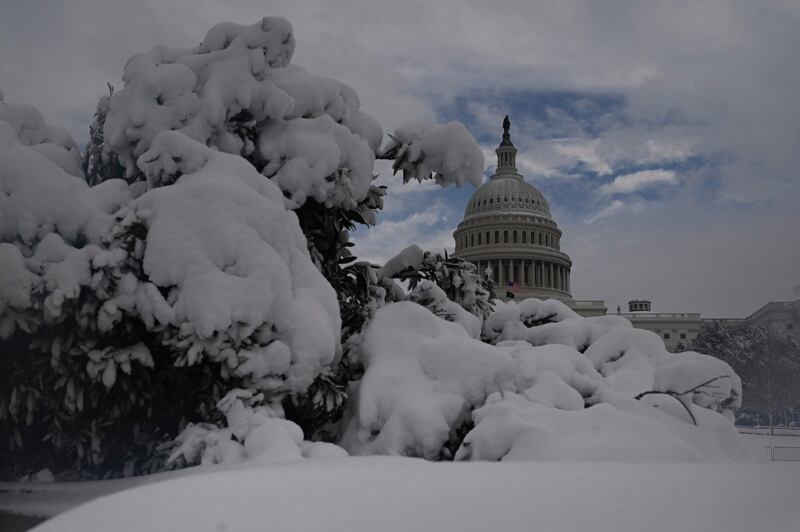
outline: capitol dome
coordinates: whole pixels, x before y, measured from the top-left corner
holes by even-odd
[[[548,203],[539,190],[527,183],[517,171],[515,161],[517,151],[510,139],[510,122],[506,116],[502,141],[497,149],[497,170],[474,194],[467,205],[463,219],[454,233],[455,243],[455,256],[476,264],[481,275],[495,282],[498,296],[505,296],[507,286],[512,286],[517,298],[535,297],[569,300],[571,260],[560,248],[561,233],[552,217]]]

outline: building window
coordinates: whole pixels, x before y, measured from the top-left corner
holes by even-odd
[[[486,231],[485,236],[485,243],[488,244],[490,243],[490,232],[488,231]]]
[[[478,233],[477,245],[478,243],[479,247],[482,243],[481,240],[482,236],[482,233]]]
[[[504,233],[503,237],[504,243],[508,243],[508,233],[507,229]]]
[[[685,338],[686,340],[686,333],[680,333],[680,339],[684,340]]]
[[[793,328],[793,324],[791,323],[787,323],[786,325],[786,329],[788,330],[792,330]]]
[[[517,231],[513,231],[513,235],[512,233],[513,239],[513,243],[517,243]]]
[[[527,233],[526,231],[522,231],[521,233],[522,243],[527,243]]]
[[[540,245],[541,246],[543,242],[542,239],[542,233],[538,233],[538,245]]]
[[[490,197],[489,202],[490,205],[493,204],[493,199],[491,198]]]
[[[663,333],[664,340],[665,339],[670,339],[670,333]]]
[[[495,231],[494,236],[494,241],[495,243],[499,243],[500,242],[499,235],[499,231]]]
[[[471,235],[470,236],[470,245],[471,247],[475,245],[475,235],[473,234]]]

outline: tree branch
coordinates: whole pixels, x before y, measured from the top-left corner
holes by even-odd
[[[701,388],[723,378],[729,378],[729,375],[721,375],[708,380],[690,389],[683,392],[665,391],[660,391],[652,390],[643,392],[637,395],[634,399],[639,400],[646,395],[659,394],[670,396],[675,398],[686,410],[692,420],[693,424],[697,427],[697,421],[691,410],[689,405],[685,404],[681,399],[681,396],[694,392],[696,392]]]

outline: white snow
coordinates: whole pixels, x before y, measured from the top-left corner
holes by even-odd
[[[768,464],[611,463],[607,462],[555,463],[529,462],[499,463],[432,463],[406,458],[365,457],[322,461],[312,460],[191,475],[135,488],[95,500],[41,524],[36,531],[83,532],[91,530],[139,531],[212,530],[260,531],[266,529],[313,532],[396,530],[440,531],[562,531],[591,530],[595,532],[696,530],[730,532],[762,530],[794,532],[800,523],[800,509],[794,502],[800,483],[800,476],[794,468]]]
[[[134,305],[150,326],[170,326],[174,332],[166,341],[188,346],[187,361],[191,365],[203,355],[226,364],[230,372],[250,379],[251,385],[260,390],[304,390],[339,350],[340,319],[335,292],[312,263],[295,215],[284,208],[280,189],[240,157],[215,151],[180,133],[167,131],[159,134],[137,163],[152,183],[175,183],[154,188],[132,202],[120,225],[121,230],[139,222],[148,228],[142,263],[149,282],[135,284],[112,300],[118,308]],[[166,299],[150,285],[170,291]]]
[[[352,88],[339,81],[314,75],[290,63],[294,48],[294,39],[291,26],[284,18],[268,17],[248,27],[226,22],[213,27],[199,46],[189,49],[175,49],[159,45],[149,52],[135,55],[126,64],[124,76],[125,87],[111,95],[104,130],[106,155],[116,153],[129,178],[137,174],[136,158],[148,150],[159,132],[175,129],[202,143],[224,152],[257,158],[264,163],[263,173],[274,180],[286,194],[288,206],[298,208],[310,197],[326,205],[351,209],[366,196],[373,178],[374,154],[380,144],[383,133],[376,121],[361,110],[358,96]],[[443,153],[449,147],[445,144],[433,147]]]
[[[251,465],[296,460],[304,457],[313,458],[340,458],[348,455],[341,447],[329,443],[304,441],[302,429],[296,424],[284,418],[281,406],[260,405],[264,398],[262,394],[255,394],[248,390],[236,389],[230,391],[218,402],[217,407],[226,417],[227,427],[221,429],[209,424],[191,424],[176,438],[177,448],[170,454],[169,463],[181,459],[185,465],[199,462],[204,465],[217,464],[233,464],[247,460]]]
[[[427,308],[410,302],[393,303],[377,311],[364,332],[361,348],[365,372],[346,416],[347,427],[341,444],[353,454],[397,454],[435,458],[446,452],[445,443],[474,422],[455,458],[459,459],[492,460],[521,458],[541,460],[725,460],[750,458],[749,452],[737,435],[730,412],[737,406],[742,386],[725,362],[695,353],[673,354],[630,327],[629,321],[611,315],[610,319],[573,317],[565,312],[561,321],[528,327],[512,318],[520,309],[508,305],[498,311],[505,315],[504,338],[510,330],[527,339],[548,338],[555,343],[534,346],[524,341],[503,341],[494,346],[473,339],[474,329],[457,314],[442,319],[433,315],[445,312],[443,295],[436,285],[421,283],[417,290],[430,293]],[[525,304],[527,316],[539,316],[536,302]],[[674,394],[647,394],[637,401],[636,396],[647,390]],[[557,310],[558,305],[547,303],[543,307]],[[575,349],[581,345],[591,357]],[[654,349],[642,353],[636,346]]]
[[[339,352],[340,319],[335,292],[313,264],[295,214],[285,208],[282,191],[241,157],[215,151],[179,132],[161,131],[136,163],[153,188],[134,200],[127,183],[114,179],[90,188],[34,148],[33,142],[51,139],[51,131],[33,108],[0,104],[5,114],[0,122],[0,267],[4,273],[0,282],[0,335],[7,339],[18,326],[28,331],[63,319],[63,312],[86,291],[95,291],[101,305],[97,311],[86,305],[79,323],[97,324],[95,334],[107,332],[124,317],[132,314],[163,335],[163,342],[183,355],[175,363],[192,364],[206,356],[225,363],[223,367],[260,391],[303,391]],[[90,366],[91,376],[112,388],[117,368],[128,368],[129,357],[106,350]],[[122,245],[135,225],[144,228],[143,240],[129,249]],[[131,261],[143,269],[144,280],[131,271]],[[102,281],[108,276],[115,277],[110,294]]]
[[[385,262],[385,264],[378,270],[377,275],[380,277],[391,277],[407,269],[414,268],[418,268],[422,266],[425,255],[424,251],[417,245],[410,245]]]
[[[461,187],[466,181],[476,187],[480,186],[484,165],[483,155],[474,138],[460,122],[450,122],[439,126],[426,122],[415,121],[402,124],[389,136],[393,139],[382,152],[386,154],[392,154],[395,161],[393,167],[394,171],[403,170],[404,182],[414,179],[420,181],[433,177],[439,185],[446,186],[452,184]]]

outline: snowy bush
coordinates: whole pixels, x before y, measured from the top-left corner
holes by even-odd
[[[362,347],[365,371],[348,414],[342,444],[353,454],[397,454],[438,458],[467,459],[626,459],[689,460],[741,458],[748,454],[738,441],[730,412],[740,405],[741,382],[726,363],[712,357],[694,353],[670,354],[656,335],[631,328],[630,323],[617,317],[579,318],[559,302],[528,299],[517,305],[512,302],[485,320],[506,339],[492,345],[475,340],[464,326],[435,317],[428,309],[411,302],[394,303],[378,310],[364,333]],[[529,322],[542,324],[526,327],[522,320]]]
[[[143,455],[129,448],[139,443],[151,457],[158,440],[177,430],[183,416],[212,415],[212,407],[230,385],[252,388],[272,396],[305,390],[339,352],[340,320],[335,292],[312,263],[296,216],[284,207],[281,190],[240,157],[219,153],[177,132],[162,132],[136,162],[151,189],[135,199],[123,180],[109,180],[91,189],[53,162],[53,156],[19,142],[21,129],[27,142],[50,137],[34,134],[34,118],[0,123],[0,177],[3,191],[0,254],[4,274],[0,289],[0,329],[5,356],[0,414],[13,453],[45,437],[56,449],[54,460],[74,452],[70,465],[85,470],[123,466],[112,462]]]
[[[233,389],[217,403],[217,408],[225,415],[227,427],[221,429],[209,423],[189,424],[175,440],[176,447],[167,460],[187,464],[229,464],[245,461],[258,463],[294,460],[302,458],[340,458],[348,455],[344,449],[330,443],[303,440],[303,430],[296,424],[283,418],[283,412],[280,406],[259,405],[264,399],[263,394],[254,394],[249,390]]]
[[[316,76],[291,63],[295,40],[287,20],[267,17],[249,26],[226,23],[213,27],[199,45],[188,50],[157,46],[125,63],[122,86],[99,101],[83,162],[73,140],[48,124],[32,107],[0,104],[0,175],[3,192],[0,207],[0,341],[4,351],[0,406],[2,433],[18,467],[74,468],[86,473],[133,472],[160,467],[156,449],[190,421],[222,422],[217,405],[229,389],[243,389],[272,403],[283,401],[308,432],[341,412],[352,371],[341,351],[377,307],[399,295],[366,264],[353,262],[348,233],[358,224],[372,224],[383,205],[384,188],[372,186],[375,156],[385,157],[380,126],[361,109],[356,91],[339,81]],[[483,169],[481,150],[462,125],[431,126],[423,138],[407,137],[421,172],[436,172],[443,184],[477,182]],[[40,457],[30,452],[43,438]]]

